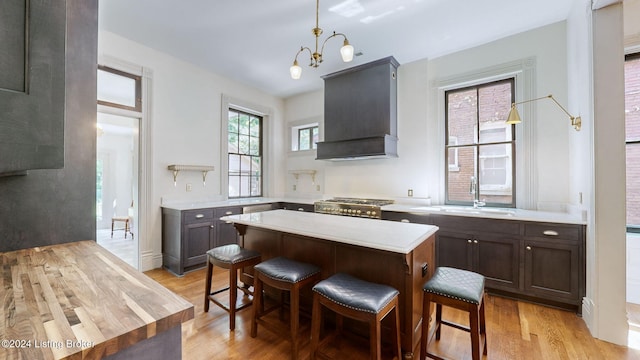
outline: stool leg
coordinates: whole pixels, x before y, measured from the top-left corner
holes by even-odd
[[[229,327],[232,332],[235,328],[235,315],[236,311],[237,291],[237,270],[233,265],[229,270],[229,303],[230,323]]]
[[[257,320],[261,313],[263,298],[262,293],[262,289],[263,285],[259,273],[256,273],[254,280],[254,295],[252,309],[252,314],[251,329],[250,336],[254,338],[257,336]]]
[[[401,352],[400,326],[400,319],[399,308],[397,298],[396,299],[394,309],[394,324],[395,324],[393,329],[395,344],[394,349],[396,353],[397,357],[398,360],[402,359]]]
[[[115,222],[112,218],[111,231],[111,238],[113,238],[114,226],[114,222]]]
[[[481,356],[480,355],[480,338],[479,334],[480,330],[479,321],[479,313],[480,311],[479,306],[474,306],[469,312],[469,318],[472,348],[472,360],[480,360]]]
[[[423,296],[422,325],[422,332],[420,350],[420,359],[425,360],[427,352],[429,338],[430,316],[430,297],[426,292]]]
[[[210,304],[209,296],[211,291],[212,278],[213,270],[213,265],[212,263],[208,261],[207,275],[206,280],[205,290],[204,303],[204,312],[208,312]]]
[[[314,292],[313,299],[312,315],[311,336],[311,343],[310,360],[315,360],[320,338],[321,327],[322,311],[322,306],[320,303],[318,294]]]
[[[441,327],[442,317],[442,306],[439,302],[436,305],[436,320],[434,326],[435,326],[436,334],[436,340],[440,340],[441,331],[442,325]]]
[[[299,347],[298,341],[299,313],[299,285],[295,284],[292,288],[290,294],[290,320],[292,348],[292,352],[291,356],[292,360],[297,360]]]
[[[381,319],[372,318],[370,322],[370,356],[372,360],[381,360],[381,347],[380,343],[381,335]]]
[[[484,335],[484,339],[482,344],[483,348],[483,354],[487,356],[487,345],[486,332],[485,315],[484,298],[483,300],[480,307],[480,331],[481,335]]]
[[[128,229],[129,227],[128,225],[129,223],[127,219],[125,222],[125,232],[124,237],[126,240],[127,236]]]

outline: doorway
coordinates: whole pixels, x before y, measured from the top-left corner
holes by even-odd
[[[139,127],[140,119],[133,117],[97,112],[97,119],[98,128],[97,139],[96,190],[96,237],[98,244],[102,246],[135,268],[138,268],[138,231],[137,206],[138,182]]]

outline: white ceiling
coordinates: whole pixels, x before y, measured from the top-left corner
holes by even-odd
[[[300,46],[314,47],[314,38],[310,31],[315,25],[315,0],[280,0],[276,1],[254,0],[101,0],[99,11],[100,30],[106,30],[197,65],[210,71],[252,86],[274,95],[284,97],[322,88],[322,75],[392,55],[402,64],[425,58],[433,58],[492,41],[509,35],[567,19],[572,0],[321,0],[320,5],[319,25],[324,31],[321,42],[334,31],[345,33],[356,52],[362,52],[350,63],[343,63],[338,52],[342,44],[340,39],[331,39],[325,47],[323,64],[317,70],[308,66],[308,53],[302,53],[298,60],[303,69],[302,79],[293,81],[289,75],[289,68]],[[341,14],[328,10],[339,5],[346,5],[354,14]]]

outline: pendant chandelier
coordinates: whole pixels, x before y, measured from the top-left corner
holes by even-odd
[[[310,62],[309,66],[317,68],[323,60],[322,56],[325,44],[328,40],[337,36],[342,36],[344,39],[343,45],[340,51],[343,61],[348,62],[352,61],[354,54],[354,48],[350,45],[346,35],[334,31],[332,35],[325,39],[319,52],[318,51],[319,38],[323,31],[319,26],[319,0],[316,0],[316,26],[311,30],[315,38],[315,51],[313,51],[308,47],[301,46],[295,57],[293,64],[290,68],[290,74],[293,79],[298,79],[301,77],[302,69],[298,64],[297,58],[299,54],[305,50],[309,51],[310,57]]]

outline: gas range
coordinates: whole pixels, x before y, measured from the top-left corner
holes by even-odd
[[[376,199],[348,198],[334,198],[315,202],[314,205],[314,212],[320,213],[359,217],[381,219],[381,206],[392,204],[394,200]]]

